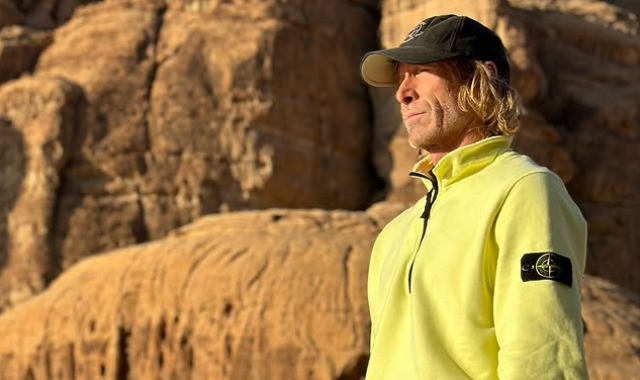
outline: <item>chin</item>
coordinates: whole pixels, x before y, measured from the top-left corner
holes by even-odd
[[[418,150],[420,149],[424,151],[427,151],[427,144],[423,142],[416,141],[410,138],[409,137],[408,142],[411,147],[412,148]]]

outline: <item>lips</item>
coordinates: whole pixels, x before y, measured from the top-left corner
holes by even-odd
[[[420,115],[424,114],[426,112],[410,112],[405,115],[405,120],[409,120]]]

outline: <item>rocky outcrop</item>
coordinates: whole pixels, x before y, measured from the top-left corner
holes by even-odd
[[[363,52],[374,46],[377,17],[372,2],[291,2],[267,1],[249,5],[244,2],[198,2],[135,0],[114,0],[76,7],[70,20],[53,32],[53,41],[37,59],[35,76],[59,77],[81,89],[84,105],[78,112],[72,149],[58,175],[62,179],[56,194],[56,215],[40,222],[52,230],[49,251],[61,270],[87,255],[163,237],[172,230],[205,214],[236,210],[277,206],[360,209],[367,206],[381,186],[371,163],[369,104],[365,87],[360,81],[355,64]],[[42,1],[42,10],[54,10],[52,1]]]
[[[41,295],[11,309],[0,316],[0,380],[38,379],[238,379],[358,379],[365,369],[368,343],[368,313],[366,297],[366,270],[372,238],[380,228],[375,219],[387,219],[385,210],[366,214],[361,212],[268,210],[263,212],[246,212],[207,217],[175,232],[163,240],[85,259],[65,272]]]
[[[495,30],[503,39],[512,60],[512,82],[521,94],[527,109],[521,130],[514,140],[514,148],[529,155],[561,176],[589,223],[589,251],[588,272],[611,280],[635,291],[640,292],[640,278],[630,269],[640,265],[640,246],[634,237],[640,222],[640,201],[635,190],[640,186],[639,120],[637,116],[640,76],[636,67],[640,56],[640,45],[637,4],[630,2],[609,2],[598,0],[547,1],[515,0],[491,0],[477,2],[436,0],[421,2],[382,1],[381,40],[383,46],[396,46],[413,26],[431,14],[458,13],[472,16]],[[417,152],[410,148],[391,92],[372,89],[372,98],[375,104],[376,148],[375,162],[380,176],[386,180],[388,193],[387,199],[414,200],[424,195],[424,189],[420,181],[412,181],[407,175],[417,158]]]
[[[0,380],[81,379],[216,379],[239,380],[266,378],[300,380],[328,379],[341,380],[363,378],[368,358],[369,323],[366,292],[366,277],[371,244],[382,226],[405,207],[401,204],[377,204],[366,212],[273,210],[235,213],[203,218],[157,242],[136,246],[86,259],[66,271],[42,294],[0,315]],[[612,284],[593,277],[586,277],[583,312],[587,327],[586,350],[591,380],[632,379],[639,373],[640,300]]]
[[[272,1],[245,14],[246,7],[238,3],[212,3],[201,8],[176,2],[159,8],[155,3],[125,4],[114,2],[84,7],[70,22],[56,32],[56,43],[43,54],[37,71],[63,76],[83,87],[90,105],[84,121],[83,139],[68,170],[69,179],[63,193],[57,248],[69,263],[89,253],[164,236],[167,232],[206,213],[269,206],[345,208],[362,208],[377,185],[369,162],[367,105],[364,89],[355,76],[339,70],[325,70],[321,58],[329,48],[337,52],[331,64],[347,67],[368,45],[361,35],[376,23],[362,8],[339,4],[335,9],[305,2],[282,9]],[[349,22],[350,31],[342,43],[336,44],[333,35]],[[351,91],[360,91],[362,97],[352,96]],[[307,17],[320,10],[318,18]]]
[[[22,79],[8,83],[0,88],[0,293],[0,310],[11,304],[21,301],[42,290],[51,274],[59,265],[51,250],[50,240],[53,236],[52,222],[55,213],[60,182],[60,173],[66,162],[71,149],[78,106],[81,101],[81,94],[78,88],[58,78],[39,77]]]
[[[147,124],[149,88],[155,65],[155,43],[161,18],[161,10],[152,3],[136,6],[117,3],[98,3],[78,10],[73,19],[55,31],[53,44],[43,52],[36,68],[37,74],[61,77],[81,87],[88,107],[78,116],[78,126],[68,164],[64,169],[63,180],[58,201],[58,211],[52,224],[55,228],[52,243],[53,254],[61,258],[63,269],[85,255],[147,240],[149,236],[144,220],[140,187],[146,169],[145,154],[149,146]]]

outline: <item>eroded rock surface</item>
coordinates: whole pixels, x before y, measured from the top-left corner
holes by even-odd
[[[62,268],[86,255],[147,240],[149,236],[144,221],[140,186],[146,169],[145,154],[149,146],[147,126],[148,98],[155,65],[155,47],[162,11],[155,4],[129,5],[114,2],[91,5],[79,9],[72,20],[54,32],[54,43],[42,53],[36,69],[36,73],[62,77],[78,85],[86,98],[87,107],[78,117],[78,128],[69,161],[63,172],[63,181],[58,202],[58,212],[53,223],[55,229],[52,242],[54,254],[62,258]]]
[[[368,313],[366,297],[366,271],[372,239],[380,228],[376,220],[388,219],[383,209],[370,215],[360,212],[270,210],[262,212],[243,212],[203,218],[159,241],[85,259],[65,272],[41,295],[11,309],[0,316],[0,379],[190,379],[358,379],[366,364],[368,344]]]
[[[362,7],[343,4],[334,9],[321,4],[292,3],[281,16],[275,2],[262,2],[263,6],[243,15],[243,4],[202,3],[199,8],[181,3],[160,4],[151,2],[128,4],[112,2],[83,7],[65,26],[56,31],[56,42],[42,55],[37,72],[60,75],[82,86],[90,106],[83,120],[82,140],[66,173],[56,247],[68,263],[87,254],[164,236],[167,232],[204,214],[237,209],[271,206],[345,208],[363,208],[377,185],[369,161],[366,91],[355,75],[358,69],[326,70],[331,65],[348,67],[368,45],[360,35],[373,28],[375,21]],[[325,64],[320,60],[330,48],[337,55]],[[344,42],[336,43],[337,30],[345,30]]]
[[[362,212],[307,210],[272,210],[234,213],[207,217],[180,229],[161,241],[132,247],[85,259],[64,273],[42,294],[0,315],[0,380],[78,379],[216,379],[239,380],[268,378],[298,380],[333,379],[361,379],[365,372],[368,355],[369,320],[366,293],[366,278],[370,249],[382,226],[403,209],[406,205],[383,203]],[[635,379],[640,370],[640,324],[640,299],[604,280],[588,276],[585,281],[583,314],[588,331],[585,342],[591,380]]]
[[[40,77],[31,77],[10,82],[0,88],[0,311],[6,307],[27,298],[43,289],[49,276],[59,268],[58,259],[52,254],[50,243],[53,233],[52,221],[55,215],[60,179],[60,172],[65,164],[71,149],[78,106],[81,101],[81,94],[78,88],[60,78]]]
[[[198,1],[112,0],[85,5],[44,1],[36,2],[43,15],[63,10],[57,7],[74,7],[69,20],[53,32],[53,42],[39,55],[34,75],[60,78],[80,88],[84,106],[78,111],[72,148],[58,174],[61,179],[56,198],[56,212],[51,219],[39,221],[52,231],[49,251],[61,270],[87,255],[163,237],[172,230],[206,214],[236,210],[277,206],[358,209],[366,207],[381,187],[370,160],[372,131],[366,87],[360,81],[356,63],[363,52],[373,47],[378,19],[373,2],[295,1],[284,4],[278,1]]]
[[[583,292],[583,314],[587,330],[585,338],[585,350],[591,380],[613,380],[636,379],[640,378],[640,298],[637,294],[623,289],[608,281],[592,276],[586,276]]]

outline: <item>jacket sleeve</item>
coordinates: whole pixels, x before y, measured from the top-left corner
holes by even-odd
[[[552,173],[545,171],[528,174],[520,179],[509,191],[495,220],[494,233],[497,252],[493,302],[495,330],[499,347],[498,358],[498,373],[501,380],[517,379],[556,380],[588,379],[583,350],[583,328],[581,316],[580,293],[586,257],[586,223],[579,210],[569,196],[560,179]]]

